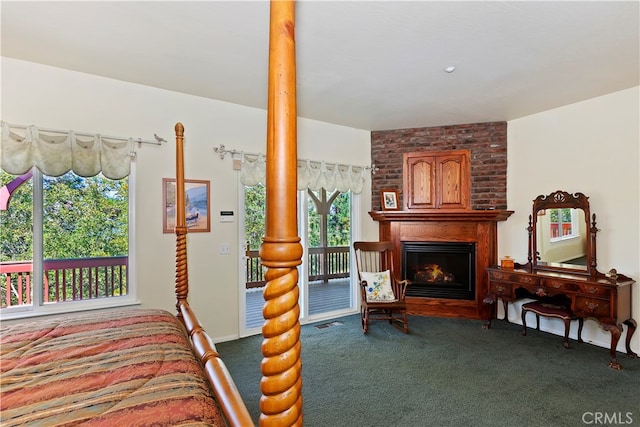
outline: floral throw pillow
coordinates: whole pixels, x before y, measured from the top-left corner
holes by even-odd
[[[381,272],[361,272],[360,274],[361,280],[366,281],[367,285],[365,289],[367,302],[392,302],[397,300],[394,295],[391,285],[389,269]]]

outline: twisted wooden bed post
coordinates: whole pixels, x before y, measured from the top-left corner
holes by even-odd
[[[252,425],[253,421],[227,368],[217,352],[214,344],[200,323],[197,317],[190,307],[188,300],[189,287],[187,261],[187,236],[185,199],[183,147],[184,126],[178,122],[175,126],[176,140],[176,199],[175,205],[176,263],[176,273],[175,286],[177,317],[182,321],[189,336],[193,350],[204,369],[205,375],[210,385],[218,404],[222,411],[229,426],[236,427],[246,427]]]
[[[297,131],[295,46],[294,27],[294,1],[272,0],[270,8],[270,28],[267,133],[266,220],[266,234],[260,249],[262,264],[268,268],[265,276],[267,283],[264,292],[265,305],[263,311],[264,318],[261,369],[263,376],[261,381],[260,426],[285,426],[302,425],[302,403],[301,352],[298,296],[299,295],[297,266],[301,264],[302,250],[297,229]]]
[[[175,217],[176,253],[176,279],[175,283],[176,301],[177,316],[182,317],[180,306],[181,302],[186,301],[188,294],[188,277],[186,236],[187,232],[185,211],[179,207],[185,207],[184,180],[184,167],[183,148],[184,126],[180,123],[175,124],[176,144],[176,186]]]

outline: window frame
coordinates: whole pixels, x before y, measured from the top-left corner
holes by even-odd
[[[44,277],[43,266],[44,260],[43,247],[43,174],[37,168],[33,167],[33,254],[32,291],[32,304],[7,307],[0,310],[0,320],[8,320],[84,311],[123,307],[140,304],[137,295],[136,277],[135,216],[136,208],[135,204],[136,172],[135,162],[131,161],[130,172],[128,179],[128,240],[127,295],[104,298],[76,300],[44,304]]]
[[[571,228],[571,234],[563,235],[560,231],[560,235],[556,237],[551,237],[551,231],[550,229],[549,239],[550,243],[559,242],[567,240],[574,239],[580,237],[576,221],[576,213],[575,209],[567,208],[555,208],[558,212],[558,223],[557,221],[559,231],[563,230],[562,229],[562,224],[567,224],[568,222],[562,220],[562,215],[561,211],[564,209],[569,209],[571,213],[571,222],[570,220]],[[549,221],[549,227],[556,223]]]

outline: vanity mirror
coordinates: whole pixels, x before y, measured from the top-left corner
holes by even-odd
[[[589,221],[591,217],[588,197],[581,193],[572,194],[559,190],[548,195],[540,195],[533,202],[533,209],[532,214],[529,218],[529,252],[528,259],[531,270],[557,271],[596,276],[596,246],[595,242],[597,230],[595,223],[595,213],[590,225]]]

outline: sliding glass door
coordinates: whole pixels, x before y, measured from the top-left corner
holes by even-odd
[[[300,200],[306,195],[306,227],[301,227],[300,234],[306,236],[306,256],[307,265],[304,284],[307,306],[305,312],[309,319],[329,313],[352,308],[350,271],[351,221],[351,194],[336,192],[329,194],[323,189],[317,191],[308,190],[300,193]]]
[[[318,191],[305,190],[298,193],[299,207],[298,217],[299,231],[304,252],[302,263],[299,268],[299,276],[301,324],[337,316],[355,311],[355,292],[350,280],[350,253],[353,222],[352,208],[354,196],[349,192],[344,193],[334,192],[330,194],[322,189]],[[240,220],[242,239],[245,243],[245,248],[240,264],[240,291],[241,335],[245,336],[259,333],[264,322],[262,312],[264,301],[262,294],[265,284],[264,275],[265,269],[260,263],[259,250],[264,234],[264,220],[265,188],[261,185],[249,187],[243,187],[242,202],[244,206],[240,210],[243,214]]]

